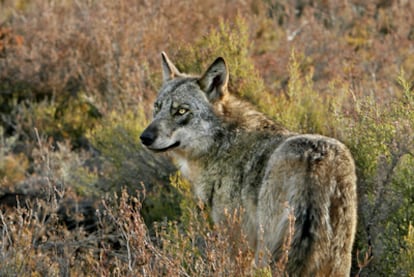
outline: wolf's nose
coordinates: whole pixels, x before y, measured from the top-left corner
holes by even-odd
[[[153,132],[145,131],[141,134],[140,138],[141,142],[146,146],[148,146],[152,144],[155,140],[156,138],[156,134]]]

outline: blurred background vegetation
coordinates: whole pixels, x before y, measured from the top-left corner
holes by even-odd
[[[270,271],[251,271],[251,254],[230,258],[228,241],[217,232],[200,205],[192,200],[188,184],[181,179],[167,157],[152,155],[141,148],[138,136],[151,117],[153,100],[161,83],[160,52],[165,50],[181,71],[199,73],[218,56],[223,56],[229,64],[231,91],[254,104],[261,110],[293,131],[329,135],[342,141],[352,150],[357,166],[359,201],[358,233],[354,249],[353,276],[414,276],[414,88],[414,2],[405,0],[323,0],[161,1],[82,1],[0,0],[0,207],[0,275],[37,276],[101,275],[126,276],[147,275],[198,276],[247,275],[270,276]]]

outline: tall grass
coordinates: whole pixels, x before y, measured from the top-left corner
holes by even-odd
[[[5,0],[0,3],[0,263],[0,276],[67,276],[72,275],[157,276],[161,275],[184,276],[266,276],[282,274],[284,261],[280,261],[277,268],[256,269],[252,266],[253,252],[245,247],[243,234],[235,233],[239,215],[229,215],[228,226],[214,226],[208,216],[208,209],[193,199],[189,184],[182,180],[166,157],[156,157],[141,149],[138,138],[140,132],[151,116],[151,106],[161,82],[160,52],[165,50],[182,71],[199,73],[218,56],[223,56],[229,65],[231,91],[256,105],[261,110],[293,131],[322,133],[343,140],[352,151],[357,165],[359,201],[358,233],[354,253],[353,273],[362,276],[395,275],[412,275],[412,237],[414,162],[414,105],[413,101],[414,61],[413,48],[414,4],[409,1],[273,1],[263,0],[231,1],[201,0],[191,1],[77,1]]]

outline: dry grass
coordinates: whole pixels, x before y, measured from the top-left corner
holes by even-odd
[[[259,270],[252,267],[253,254],[243,246],[243,234],[237,233],[238,215],[229,215],[227,226],[213,226],[208,217],[208,209],[193,201],[189,190],[180,188],[182,179],[167,180],[175,170],[166,159],[153,157],[139,147],[138,134],[151,114],[150,107],[161,81],[159,52],[166,51],[183,69],[200,70],[197,66],[209,64],[217,55],[222,55],[232,64],[230,86],[267,113],[296,131],[325,133],[345,141],[353,151],[358,167],[360,210],[353,272],[361,276],[411,274],[409,265],[400,262],[414,253],[407,235],[414,212],[412,208],[414,172],[413,152],[414,108],[413,94],[414,66],[414,4],[410,1],[285,1],[258,0],[238,1],[197,0],[193,1],[108,1],[79,1],[3,0],[0,6],[0,276],[67,276],[71,275],[132,276],[266,276],[282,274],[286,260],[280,260],[276,268]]]

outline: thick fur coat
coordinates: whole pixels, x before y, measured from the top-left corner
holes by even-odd
[[[219,223],[225,220],[226,212],[242,211],[242,231],[246,234],[250,247],[255,248],[257,265],[262,265],[277,261],[285,254],[284,245],[287,236],[291,235],[287,268],[288,276],[350,276],[351,254],[356,229],[357,213],[356,177],[354,163],[349,151],[343,144],[334,139],[318,135],[303,135],[291,133],[256,110],[248,103],[237,98],[228,92],[228,70],[224,59],[218,58],[200,77],[182,74],[162,52],[163,83],[154,106],[154,119],[141,135],[142,144],[154,152],[169,152],[184,175],[192,184],[195,195],[210,206],[214,222]],[[294,214],[294,228],[289,228]]]

